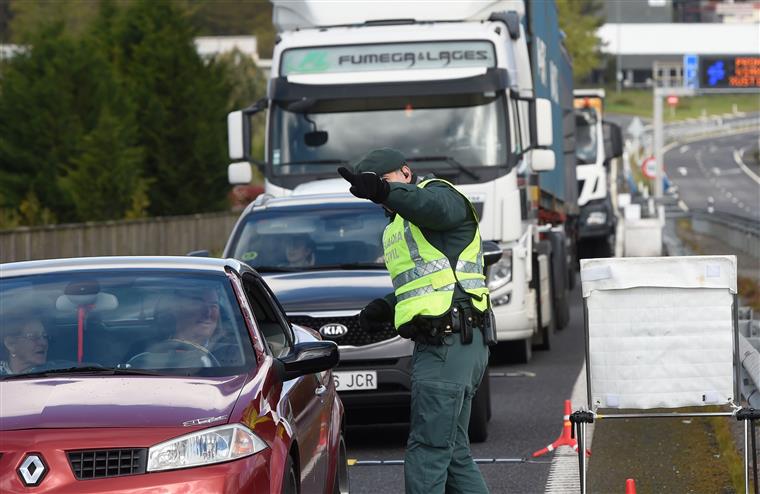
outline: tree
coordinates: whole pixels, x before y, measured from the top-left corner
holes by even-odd
[[[69,35],[79,36],[86,32],[91,21],[96,17],[98,10],[98,0],[10,0],[11,21],[10,25],[11,39],[16,43],[26,43],[35,36],[41,25],[51,20],[61,23],[64,32]]]
[[[97,116],[98,74],[102,72],[102,63],[80,48],[74,40],[63,33],[63,25],[58,21],[43,27],[34,35],[30,49],[7,62],[3,68],[0,95],[0,207],[18,208],[27,200],[39,203],[40,207],[30,209],[41,213],[38,218],[25,218],[33,223],[50,217],[51,210],[60,221],[71,221],[77,219],[71,199],[57,187],[57,178],[65,173],[65,166],[79,151],[78,147],[84,134],[94,127]]]
[[[81,152],[72,159],[67,167],[67,174],[60,179],[61,188],[71,194],[79,219],[96,220],[119,219],[127,217],[133,218],[144,216],[147,203],[147,190],[150,182],[141,176],[141,166],[143,158],[143,150],[138,146],[133,145],[135,128],[130,122],[122,120],[123,114],[115,115],[109,107],[105,106],[102,110],[96,127],[83,138]]]
[[[565,44],[573,60],[574,78],[580,80],[588,76],[592,70],[598,67],[600,62],[600,56],[601,40],[596,33],[598,29],[604,22],[600,0],[556,0],[560,27],[566,35]]]
[[[155,215],[182,214],[220,209],[223,205],[226,189],[226,118],[229,88],[225,81],[223,67],[213,62],[205,65],[197,53],[193,41],[193,31],[186,17],[167,0],[137,0],[124,10],[116,26],[114,64],[135,104],[138,140],[145,149],[144,175],[155,179],[149,190],[150,205],[149,212]]]

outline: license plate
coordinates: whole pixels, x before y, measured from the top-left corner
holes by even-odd
[[[336,390],[341,391],[372,390],[377,389],[377,375],[376,371],[371,371],[351,371],[333,372],[333,378]]]

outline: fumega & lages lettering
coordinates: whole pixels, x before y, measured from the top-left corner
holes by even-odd
[[[338,61],[339,65],[349,64],[355,65],[383,64],[409,62],[408,67],[412,67],[419,62],[444,62],[443,67],[447,66],[453,61],[465,60],[482,61],[488,60],[488,51],[484,50],[443,50],[436,52],[427,51],[425,52],[396,52],[372,54],[340,55]]]

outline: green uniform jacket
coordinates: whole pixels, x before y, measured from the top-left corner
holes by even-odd
[[[448,258],[451,265],[455,267],[458,256],[472,240],[477,227],[477,220],[474,216],[470,207],[461,194],[450,186],[441,182],[432,182],[424,188],[419,188],[416,184],[390,183],[390,194],[383,204],[418,227],[428,241]],[[471,297],[456,286],[453,301],[468,302]],[[391,307],[395,307],[396,300],[393,292],[384,297]]]

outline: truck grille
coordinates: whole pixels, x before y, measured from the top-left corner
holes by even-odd
[[[147,448],[134,449],[91,450],[81,451],[67,451],[69,461],[75,476],[78,480],[112,477],[145,473],[146,468]]]
[[[303,326],[307,326],[318,331],[323,326],[327,324],[342,324],[349,330],[346,334],[338,337],[322,335],[323,339],[333,341],[340,345],[362,346],[386,340],[397,336],[397,332],[392,323],[386,323],[381,331],[373,332],[366,332],[360,327],[358,315],[350,317],[340,317],[318,318],[307,316],[289,316],[289,320],[293,323]]]

